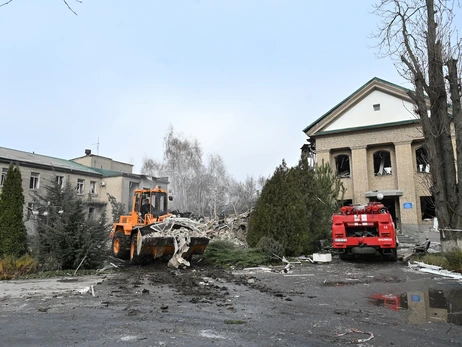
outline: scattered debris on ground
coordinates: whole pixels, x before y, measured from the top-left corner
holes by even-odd
[[[349,334],[364,334],[369,335],[369,337],[361,339],[356,339],[351,343],[363,343],[369,341],[374,338],[374,337],[373,333],[360,331],[356,329],[351,328],[349,331],[342,333],[337,333],[336,336],[343,336]]]
[[[411,269],[422,272],[429,273],[446,277],[449,277],[455,279],[462,280],[462,274],[455,272],[443,269],[442,267],[428,264],[421,262],[413,261],[415,262],[409,262],[408,265]]]
[[[398,255],[398,259],[402,260],[405,264],[415,254],[420,254],[429,253],[433,254],[437,253],[441,253],[441,244],[438,242],[431,241],[427,238],[426,240],[419,244],[400,244],[400,247]]]

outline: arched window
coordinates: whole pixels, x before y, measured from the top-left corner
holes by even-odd
[[[416,164],[417,172],[425,172],[429,173],[430,171],[430,166],[428,160],[428,155],[426,150],[423,146],[416,149]]]
[[[347,155],[342,154],[340,155],[335,156],[335,162],[336,172],[337,176],[341,178],[350,177],[350,165],[349,156]]]
[[[374,173],[376,176],[387,175],[391,175],[392,173],[391,158],[390,152],[385,150],[379,150],[381,151],[377,151],[373,154],[374,168]]]

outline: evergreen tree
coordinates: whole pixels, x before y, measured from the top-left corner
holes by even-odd
[[[43,211],[37,222],[38,238],[37,251],[41,265],[46,269],[76,269],[80,264],[82,268],[95,268],[103,262],[105,254],[104,245],[109,233],[105,211],[99,219],[85,219],[85,212],[86,204],[75,195],[75,190],[68,181],[63,190],[57,183],[46,187],[46,197],[39,197],[43,204],[42,210],[46,211],[45,217]]]
[[[320,240],[330,238],[331,215],[337,209],[337,198],[342,195],[343,186],[333,173],[329,166],[322,165],[315,170],[309,167],[305,161],[300,161],[296,167],[288,168],[284,160],[265,185],[250,217],[248,229],[247,240],[250,246],[256,246],[262,237],[268,237],[283,245],[286,255],[292,255],[307,254],[320,248]]]
[[[122,216],[126,214],[125,210],[126,212],[125,204],[119,202],[118,203],[116,198],[108,193],[107,194],[109,203],[110,203],[112,210],[113,222],[118,222],[121,216]]]
[[[0,194],[0,257],[5,256],[10,256],[19,257],[23,255],[27,252],[27,233],[23,218],[24,199],[21,174],[20,169],[11,163],[5,178],[2,190]]]

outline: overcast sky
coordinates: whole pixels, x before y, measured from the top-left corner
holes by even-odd
[[[375,41],[369,37],[379,21],[371,12],[374,1],[248,0],[85,0],[80,4],[73,0],[67,1],[79,15],[74,15],[61,0],[14,0],[0,9],[0,146],[67,159],[83,156],[86,148],[97,154],[135,165],[134,171],[139,174],[144,156],[160,160],[163,154],[163,138],[170,124],[176,132],[198,140],[206,156],[220,153],[231,176],[242,181],[247,175],[270,176],[284,157],[291,167],[298,162],[301,147],[306,141],[303,129],[374,76],[409,87],[395,70],[390,59],[376,59]]]

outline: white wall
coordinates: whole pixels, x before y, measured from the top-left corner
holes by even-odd
[[[324,129],[322,130],[325,131],[338,130],[347,128],[367,126],[415,119],[416,117],[413,113],[414,106],[410,102],[399,99],[396,97],[378,90],[374,90],[358,103],[341,115]],[[373,104],[380,104],[380,111],[374,111]]]

